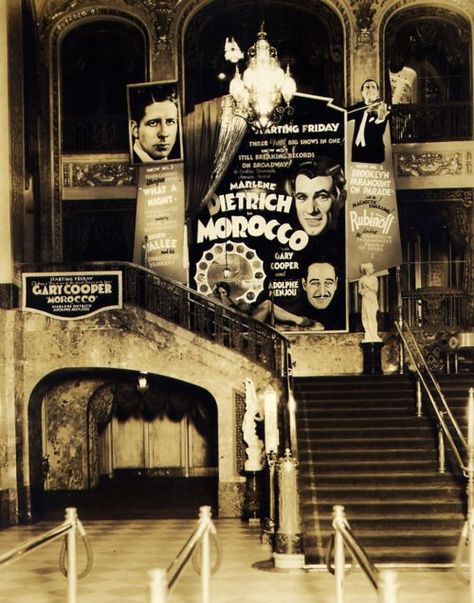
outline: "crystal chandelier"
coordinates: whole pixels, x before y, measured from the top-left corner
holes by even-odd
[[[263,133],[269,127],[280,122],[284,114],[291,114],[293,110],[289,104],[296,92],[296,83],[290,74],[289,67],[284,72],[279,62],[276,49],[270,46],[262,24],[255,43],[248,51],[248,61],[247,66],[242,76],[237,65],[234,77],[230,83],[229,91],[234,101],[234,113],[244,118],[255,131]]]

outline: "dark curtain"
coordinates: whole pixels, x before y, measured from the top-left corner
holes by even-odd
[[[232,102],[230,96],[224,96],[200,103],[195,107],[194,111],[185,116],[184,123],[186,198],[186,219],[188,223],[194,218],[211,197],[234,156],[240,144],[246,129],[246,122],[241,118],[234,115],[232,109]]]

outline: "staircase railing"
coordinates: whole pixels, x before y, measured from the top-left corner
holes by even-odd
[[[428,366],[420,347],[410,327],[401,319],[395,324],[404,348],[407,352],[418,379],[423,386],[426,394],[437,419],[439,443],[438,445],[439,467],[441,473],[445,471],[445,458],[444,437],[448,441],[462,475],[466,478],[467,511],[466,518],[459,540],[455,563],[458,576],[463,580],[469,583],[469,603],[474,603],[474,388],[469,389],[467,413],[468,425],[468,439],[465,438],[458,423],[449,407],[438,383]],[[468,548],[468,560],[467,564],[469,576],[466,580],[461,571],[463,552]]]
[[[253,361],[264,366],[281,377],[285,376],[287,361],[288,340],[278,331],[269,325],[226,306],[182,284],[160,276],[148,269],[128,262],[88,262],[69,264],[60,263],[24,264],[20,267],[22,272],[70,272],[116,270],[121,271],[123,276],[123,302],[139,306],[177,325],[185,328],[209,340],[217,342],[241,353]]]
[[[333,520],[332,524],[333,530],[327,551],[326,562],[328,571],[335,576],[336,590],[336,603],[344,603],[345,571],[345,546],[350,551],[352,562],[356,561],[364,572],[378,594],[378,603],[397,603],[397,596],[396,573],[388,570],[380,571],[372,562],[352,531],[344,512],[344,506],[336,504],[333,508]],[[331,565],[331,559],[334,552],[334,569]]]
[[[417,378],[423,387],[437,421],[439,442],[438,451],[440,472],[445,473],[445,453],[444,438],[448,442],[460,470],[465,476],[467,471],[466,462],[468,454],[468,445],[463,433],[447,402],[438,382],[429,367],[413,332],[405,321],[399,319],[395,324],[404,348],[408,354],[412,366],[416,373]]]

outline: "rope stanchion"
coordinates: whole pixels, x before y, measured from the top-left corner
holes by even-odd
[[[378,603],[397,603],[397,573],[389,571],[383,575],[371,561],[353,534],[344,512],[344,506],[336,504],[333,508],[333,528],[326,556],[326,565],[329,572],[335,576],[336,603],[344,603],[344,591],[346,574],[345,569],[345,546],[347,546],[352,558],[351,572],[356,560],[378,593]],[[334,553],[334,569],[331,565],[331,559]]]
[[[192,560],[194,569],[201,577],[202,603],[210,603],[210,578],[220,567],[222,556],[216,530],[211,518],[211,507],[203,505],[200,509],[198,525],[178,554],[172,561],[167,570],[151,570],[150,597],[150,603],[166,603],[168,594],[172,589],[189,561]],[[210,542],[212,538],[217,552],[216,562],[213,567],[210,566]],[[154,574],[151,572],[159,572]]]
[[[379,575],[378,590],[378,603],[397,603],[398,601],[397,591],[398,587],[397,580],[397,573],[392,570],[382,570]]]
[[[77,603],[77,563],[76,530],[77,512],[75,508],[66,508],[66,521],[71,522],[72,526],[66,536],[68,549],[67,564],[67,603]]]
[[[211,576],[215,575],[220,568],[222,561],[222,551],[219,540],[217,537],[217,533],[213,524],[211,524],[209,528],[209,533],[210,537],[215,549],[216,553],[216,558],[214,564],[211,566],[210,571]],[[201,559],[202,557],[201,548],[197,547],[193,555],[192,559],[192,563],[194,571],[199,575],[201,574]]]
[[[148,574],[150,579],[149,586],[150,592],[150,596],[149,603],[166,603],[168,598],[168,585],[166,577],[166,569],[152,569],[154,570],[149,570]]]
[[[62,524],[26,543],[15,548],[0,556],[0,566],[17,561],[23,556],[48,543],[58,539],[64,536],[59,562],[60,570],[67,579],[67,603],[77,603],[77,583],[78,577],[84,577],[90,570],[92,566],[92,551],[87,539],[86,532],[78,518],[76,508],[71,507],[66,509],[65,520]],[[87,565],[85,570],[78,576],[77,571],[77,531],[86,544],[87,558]]]
[[[76,522],[77,530],[85,547],[86,553],[86,566],[82,571],[77,573],[77,579],[79,580],[88,575],[92,568],[93,562],[93,554],[91,545],[83,525],[77,517]],[[60,551],[59,564],[59,568],[62,574],[66,577],[68,577],[67,561],[68,553],[68,540],[66,534]]]

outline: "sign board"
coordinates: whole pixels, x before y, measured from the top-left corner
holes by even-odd
[[[36,312],[62,320],[72,320],[84,318],[105,310],[117,309],[122,307],[122,271],[88,272],[26,273],[22,274],[22,309],[24,310]]]
[[[134,247],[134,263],[142,265],[152,270],[162,277],[173,279],[180,282],[186,282],[186,271],[184,267],[184,187],[183,162],[176,162],[150,166],[141,166],[139,170]]]

